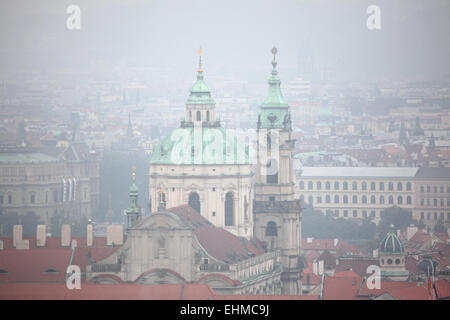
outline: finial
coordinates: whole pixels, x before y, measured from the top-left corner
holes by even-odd
[[[202,72],[203,71],[202,68],[202,64],[201,57],[203,52],[201,46],[198,51],[199,59],[199,63],[198,72]]]
[[[134,183],[135,181],[136,176],[135,169],[136,171],[136,166],[133,166],[132,169],[132,177]]]
[[[272,64],[275,69],[277,63],[276,60],[277,48],[275,47],[273,47],[271,51],[274,57],[273,58]]]

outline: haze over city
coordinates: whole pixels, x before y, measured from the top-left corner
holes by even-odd
[[[0,300],[44,299],[49,300],[219,300],[213,309],[189,304],[171,308],[172,316],[254,315],[279,317],[269,303],[229,305],[219,303],[241,300],[450,300],[450,3],[446,0],[294,0],[226,1],[62,0],[28,1],[1,1],[0,7]]]

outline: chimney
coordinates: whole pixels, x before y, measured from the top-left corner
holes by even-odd
[[[37,233],[36,240],[36,246],[39,247],[45,247],[46,243],[46,225],[37,225],[37,230],[36,235]]]
[[[71,244],[71,248],[74,249],[77,247],[77,240],[73,239],[72,238]]]
[[[313,264],[313,272],[316,276],[318,273],[318,265],[317,261],[314,261]]]
[[[93,228],[92,224],[88,224],[87,227],[87,246],[90,247],[93,245]]]
[[[311,237],[307,238],[307,243],[312,243],[313,239],[314,238]]]
[[[107,228],[107,245],[109,246],[114,244],[115,245],[122,245],[123,243],[123,225],[108,225]]]
[[[333,243],[334,245],[334,247],[336,247],[338,243],[339,239],[335,238]]]
[[[66,247],[70,246],[71,234],[71,228],[69,224],[62,224],[61,229],[61,246],[65,246]]]
[[[324,260],[320,260],[319,262],[318,260],[318,274],[321,275],[324,273]]]
[[[373,252],[373,258],[378,258],[378,248],[376,249],[374,249]]]
[[[17,245],[22,239],[23,226],[21,225],[14,225],[13,228],[13,247],[16,247]]]
[[[23,240],[17,241],[16,245],[16,249],[19,250],[29,250],[29,240],[25,240],[21,239]]]

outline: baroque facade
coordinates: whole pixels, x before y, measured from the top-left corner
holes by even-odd
[[[257,125],[257,146],[258,160],[255,173],[249,158],[248,142],[243,142],[220,127],[220,122],[215,119],[214,104],[209,89],[203,81],[203,72],[200,58],[197,81],[191,89],[191,93],[186,105],[186,116],[179,129],[165,139],[155,148],[150,165],[150,182],[151,214],[144,218],[136,216],[137,189],[133,183],[130,189],[130,207],[126,210],[128,225],[126,241],[114,254],[87,267],[87,279],[94,282],[181,283],[206,283],[220,294],[255,294],[298,295],[302,293],[301,282],[303,261],[301,257],[301,202],[296,198],[293,171],[293,151],[295,141],[291,139],[291,125],[289,107],[284,101],[281,93],[274,48],[273,68],[269,83],[269,92],[262,106]]]

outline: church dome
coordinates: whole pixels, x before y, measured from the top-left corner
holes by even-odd
[[[395,230],[393,225],[391,223],[390,228],[391,228],[384,239],[380,242],[379,248],[379,252],[382,253],[403,253],[404,251],[403,245],[395,233]]]

